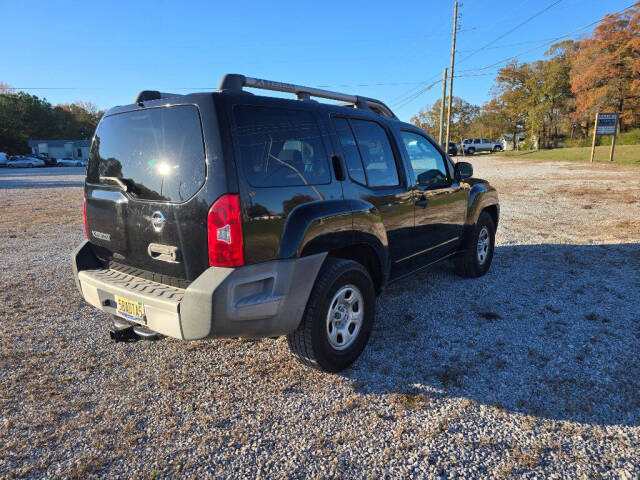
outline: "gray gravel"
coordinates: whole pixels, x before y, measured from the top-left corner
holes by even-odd
[[[73,285],[68,261],[70,250],[82,240],[81,177],[73,172],[41,171],[32,178],[0,171],[0,293],[3,307],[0,313],[0,477],[45,477],[278,477],[355,478],[399,477],[640,478],[640,307],[640,169],[633,167],[505,160],[473,158],[477,175],[491,180],[501,192],[502,216],[493,268],[482,279],[466,280],[455,277],[448,262],[388,287],[379,299],[375,330],[363,355],[352,368],[336,376],[305,369],[292,358],[283,339],[254,342],[226,340],[187,343],[171,340],[115,345],[108,340],[104,316],[81,301]]]

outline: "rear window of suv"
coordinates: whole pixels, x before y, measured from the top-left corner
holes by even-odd
[[[244,105],[236,105],[233,110],[236,127],[236,137],[239,149],[241,167],[248,182],[255,187],[278,187],[320,184],[330,183],[330,174],[326,153],[319,128],[312,114],[302,110]]]
[[[138,199],[175,202],[184,202],[193,196],[204,183],[206,175],[205,155],[200,117],[196,106],[185,105],[145,109],[105,117],[98,126],[90,151],[87,178],[88,183],[126,186],[128,194]]]

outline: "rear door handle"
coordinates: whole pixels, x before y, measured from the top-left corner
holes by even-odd
[[[423,210],[424,209],[427,207],[429,200],[425,195],[421,195],[421,196],[418,201],[414,202],[416,206],[420,206]]]
[[[333,167],[336,178],[339,181],[344,181],[346,177],[345,178],[345,173],[339,156],[335,154],[331,156],[332,162]]]

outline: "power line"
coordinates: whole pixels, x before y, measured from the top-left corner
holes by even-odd
[[[505,15],[499,18],[499,19],[488,25],[480,27],[472,27],[464,29],[459,30],[460,33],[468,31],[488,30],[499,24],[504,22],[504,21],[512,19],[511,14],[512,12],[517,11],[523,6],[532,0],[525,0],[516,7],[512,9]]]
[[[550,38],[545,39],[540,39],[518,42],[508,44],[504,44],[485,48],[485,50],[493,50],[512,47],[525,45],[542,42],[552,40],[554,40]],[[457,53],[465,53],[473,51],[473,49],[466,49],[462,50],[457,50]]]
[[[394,109],[398,109],[402,108],[410,103],[415,99],[422,95],[441,82],[441,80],[438,80],[428,85],[422,89],[399,102],[392,107]]]
[[[403,104],[407,99],[411,98],[411,99],[415,98],[416,93],[419,95],[425,92],[440,81],[439,79],[434,83],[430,84],[428,83],[440,75],[440,74],[431,77],[425,81],[421,82],[419,86],[406,91],[402,94],[393,98],[390,102],[392,105],[396,105]]]
[[[563,1],[564,0],[556,0],[549,5],[526,19],[510,29],[506,32],[499,36],[483,46],[475,50],[469,55],[465,57],[457,63],[459,64],[467,60],[486,48],[500,40],[531,21],[536,18]]]
[[[569,37],[581,31],[591,27],[601,22],[601,19],[595,21],[577,28],[568,33],[544,42],[531,48],[485,66],[466,70],[461,70],[461,73],[476,72],[486,70],[521,56],[565,38]],[[626,11],[634,7],[635,3],[629,6],[609,15],[615,15]]]

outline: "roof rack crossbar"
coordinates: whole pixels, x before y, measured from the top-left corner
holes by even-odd
[[[247,87],[273,91],[277,91],[295,94],[299,100],[308,100],[310,96],[335,100],[345,102],[353,105],[357,108],[371,109],[381,114],[389,117],[396,118],[393,112],[382,102],[375,99],[310,87],[263,79],[248,77],[238,74],[226,74],[222,79],[219,85],[219,90],[242,91],[242,87]]]

